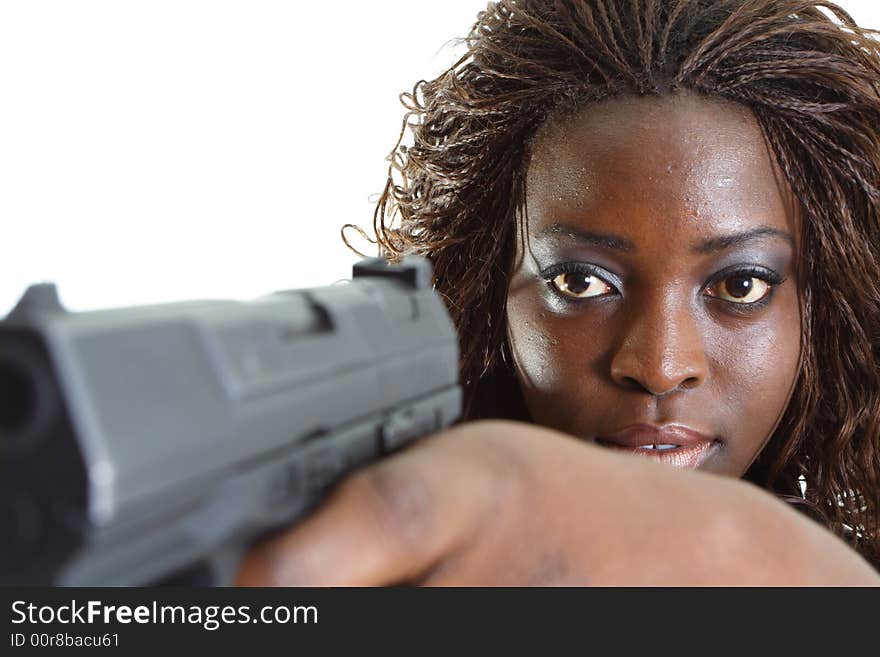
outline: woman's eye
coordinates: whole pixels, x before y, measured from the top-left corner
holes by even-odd
[[[559,275],[552,279],[551,283],[558,291],[566,296],[573,298],[584,298],[600,296],[615,292],[614,288],[597,276],[589,273],[573,272],[567,272]]]
[[[727,277],[707,290],[710,296],[717,297],[732,302],[742,304],[756,303],[768,295],[772,287],[768,282],[756,276],[748,274],[742,274]]]

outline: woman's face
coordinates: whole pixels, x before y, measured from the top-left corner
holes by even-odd
[[[527,174],[527,242],[521,248],[508,295],[508,336],[526,406],[535,422],[611,448],[626,449],[670,464],[741,477],[772,433],[787,404],[797,372],[800,349],[800,307],[796,271],[799,249],[795,205],[752,113],[744,107],[687,93],[658,98],[620,98],[593,105],[577,116],[545,125],[535,138]]]

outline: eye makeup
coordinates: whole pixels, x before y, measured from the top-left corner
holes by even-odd
[[[580,274],[597,277],[602,280],[615,289],[618,294],[622,294],[623,286],[623,282],[617,275],[598,265],[585,262],[565,262],[563,263],[555,264],[541,270],[539,274],[541,278],[550,283],[557,277],[564,274]]]
[[[781,273],[773,268],[746,262],[725,267],[712,274],[700,289],[701,294],[714,302],[731,306],[734,311],[740,314],[765,307],[770,301],[776,289],[785,279]],[[575,261],[569,261],[548,266],[540,270],[539,275],[556,298],[568,304],[579,304],[604,300],[610,297],[623,297],[625,293],[624,284],[619,276],[594,263]],[[767,286],[767,292],[759,299],[752,301],[738,301],[728,292],[729,299],[710,290],[735,278],[748,280],[757,279]],[[612,291],[584,296],[570,293],[559,287],[559,278],[568,275],[579,275],[589,278],[595,277],[604,283]],[[743,298],[748,298],[748,288]]]

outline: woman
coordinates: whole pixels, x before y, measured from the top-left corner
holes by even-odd
[[[789,0],[524,0],[500,1],[481,13],[467,40],[468,53],[445,74],[404,96],[409,110],[374,221],[377,240],[388,258],[412,252],[428,255],[461,337],[465,419],[504,418],[504,422],[469,422],[350,478],[316,515],[250,554],[239,580],[247,584],[522,583],[664,584],[878,584],[880,560],[880,153],[880,43],[835,5]],[[412,147],[401,145],[407,127],[413,134]]]

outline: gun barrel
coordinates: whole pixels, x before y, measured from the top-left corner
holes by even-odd
[[[26,327],[0,325],[0,484],[0,583],[51,583],[59,565],[71,556],[82,541],[75,523],[85,515],[87,475],[84,461],[76,440],[46,344],[38,331]]]
[[[0,354],[0,449],[4,452],[18,451],[37,438],[32,430],[37,415],[39,402],[37,384],[29,366],[18,354]]]
[[[13,444],[20,440],[34,413],[35,393],[33,383],[26,371],[18,363],[11,359],[2,359],[0,363],[0,442],[6,447]]]
[[[41,437],[34,430],[40,403],[46,401],[40,396],[36,379],[30,371],[39,364],[26,362],[26,353],[13,352],[7,349],[6,353],[0,353],[0,461],[21,460]],[[26,489],[17,492],[5,491],[0,500],[0,553],[6,557],[19,556],[32,547],[42,521],[40,509]]]

